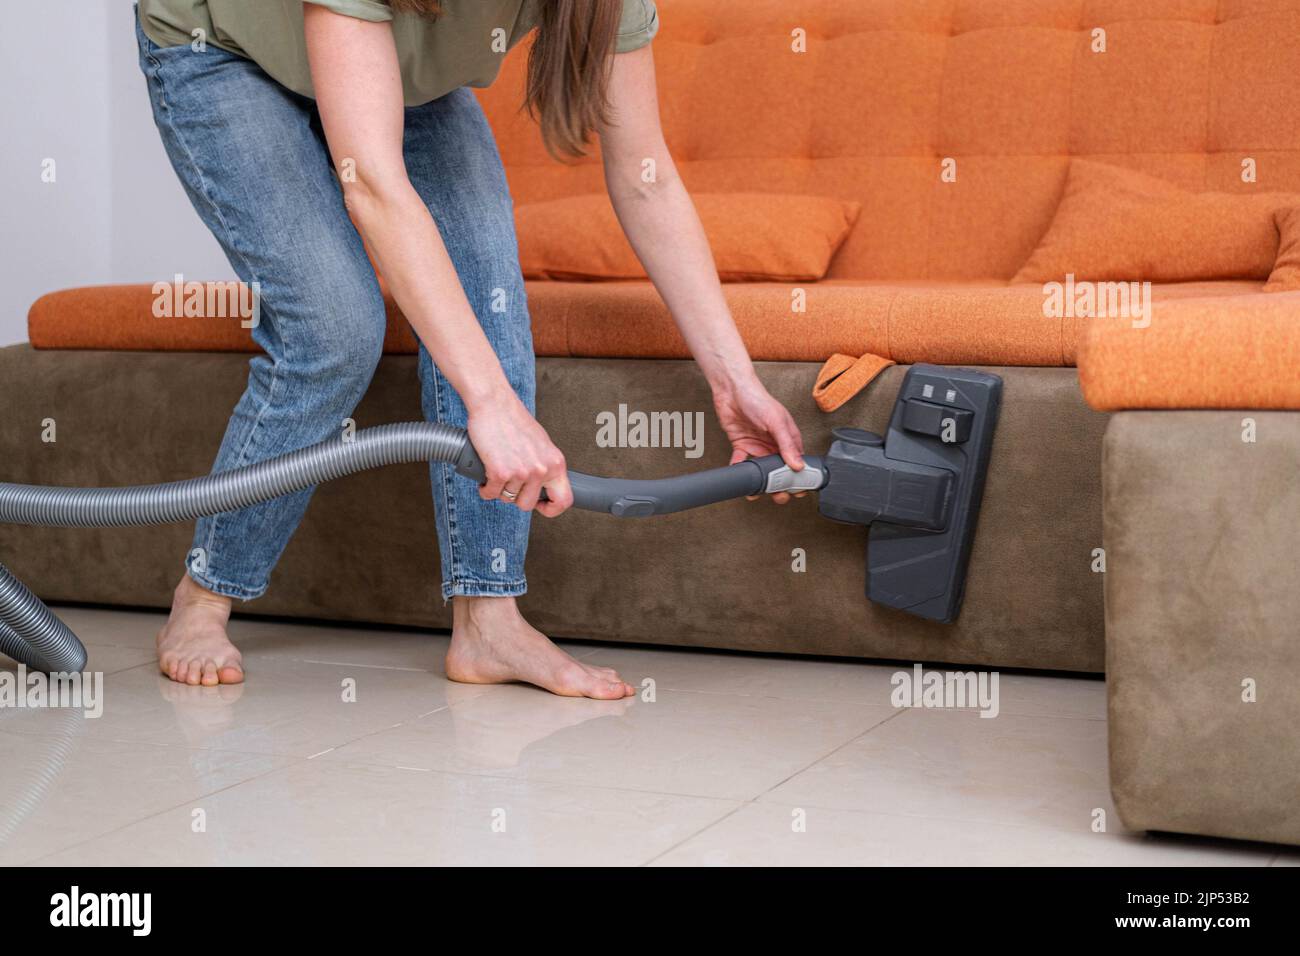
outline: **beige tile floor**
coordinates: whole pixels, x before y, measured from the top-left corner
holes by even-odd
[[[180,688],[155,674],[151,644],[160,614],[70,608],[60,612],[89,645],[91,668],[106,673],[105,713],[94,721],[68,711],[0,710],[0,864],[600,864],[645,865],[805,864],[1296,865],[1300,851],[1259,845],[1124,833],[1107,793],[1104,684],[1094,679],[1002,674],[1000,716],[986,720],[973,711],[897,710],[888,701],[896,666],[574,643],[568,649],[585,660],[615,667],[636,686],[653,680],[653,700],[602,702],[558,699],[524,686],[470,687],[448,683],[440,670],[446,635],[247,620],[234,623],[251,679],[238,688]],[[1106,833],[1092,832],[1097,813],[1105,813]]]

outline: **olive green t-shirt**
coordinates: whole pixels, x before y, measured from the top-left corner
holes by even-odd
[[[539,6],[548,0],[442,0],[442,13],[435,19],[393,12],[384,0],[308,0],[358,19],[392,22],[407,106],[421,105],[463,86],[486,87],[495,79],[506,51],[520,41],[539,23]],[[272,78],[300,95],[314,95],[306,52],[301,0],[138,0],[142,29],[153,42],[163,47],[192,44],[200,35],[208,43],[256,62]],[[617,42],[617,52],[627,52],[647,45],[659,28],[654,0],[624,0]]]

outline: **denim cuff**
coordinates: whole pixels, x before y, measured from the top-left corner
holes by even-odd
[[[527,593],[526,578],[519,578],[512,581],[484,581],[464,578],[442,583],[442,593],[444,604],[452,598],[457,596],[472,597],[494,596],[499,597],[516,597]]]
[[[249,601],[263,596],[267,589],[267,585],[251,588],[229,582],[219,580],[196,572],[187,565],[186,570],[189,577],[200,586],[214,593],[242,601]]]

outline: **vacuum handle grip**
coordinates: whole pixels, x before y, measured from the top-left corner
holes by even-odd
[[[763,471],[753,460],[732,465],[664,479],[633,479],[601,477],[570,471],[569,477],[574,497],[574,506],[580,509],[611,514],[616,517],[643,517],[666,514],[760,493],[763,486]]]
[[[663,479],[640,479],[608,478],[569,470],[568,475],[574,498],[574,507],[584,510],[611,514],[617,517],[643,517],[676,512],[732,499],[760,494],[770,490],[814,490],[824,482],[824,471],[818,456],[806,456],[808,468],[794,475],[806,475],[804,487],[769,487],[770,477],[774,472],[789,473],[780,455],[768,455],[727,466]],[[457,472],[482,484],[486,481],[486,470],[468,439],[455,465]],[[540,500],[547,500],[544,489]]]

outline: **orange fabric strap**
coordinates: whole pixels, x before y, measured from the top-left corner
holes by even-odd
[[[819,372],[813,390],[813,395],[820,409],[825,412],[834,411],[862,390],[886,368],[895,364],[895,361],[868,352],[857,358],[847,355],[836,353],[827,360]]]

